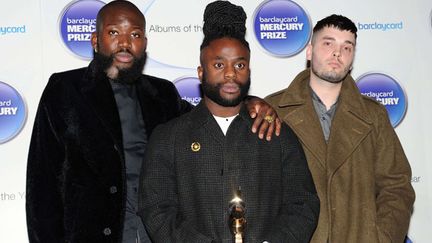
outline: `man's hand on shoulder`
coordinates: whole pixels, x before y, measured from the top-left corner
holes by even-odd
[[[275,110],[266,102],[262,99],[254,96],[249,96],[245,101],[247,108],[251,118],[254,118],[254,122],[252,128],[252,132],[255,133],[258,131],[258,135],[260,139],[263,139],[266,133],[266,140],[269,141],[271,140],[273,134],[279,137],[281,128],[281,122]]]

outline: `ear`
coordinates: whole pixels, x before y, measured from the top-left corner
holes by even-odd
[[[98,52],[97,47],[97,33],[95,32],[93,32],[91,38],[91,44],[96,53]]]
[[[198,66],[197,69],[198,77],[200,81],[201,83],[203,79],[203,70],[202,66]]]
[[[147,47],[147,43],[148,41],[146,36],[145,35],[143,42],[144,51],[145,51]]]
[[[313,48],[311,43],[310,42],[307,46],[306,51],[306,57],[308,61],[310,61],[312,56],[312,48]]]

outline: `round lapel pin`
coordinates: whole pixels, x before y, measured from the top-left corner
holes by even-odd
[[[193,142],[191,145],[191,148],[193,152],[198,152],[200,149],[201,145],[197,142]]]

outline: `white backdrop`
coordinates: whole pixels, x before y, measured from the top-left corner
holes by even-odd
[[[413,183],[417,196],[408,236],[412,242],[430,242],[430,222],[432,218],[432,183],[431,179],[432,131],[426,127],[432,119],[430,108],[432,104],[430,97],[432,89],[432,81],[429,73],[432,67],[432,0],[397,1],[391,0],[366,0],[362,1],[338,0],[317,1],[311,0],[294,0],[307,13],[312,25],[318,20],[333,13],[342,14],[352,19],[358,27],[363,26],[358,33],[358,44],[352,76],[356,79],[364,74],[373,72],[386,74],[394,78],[404,90],[408,104],[404,118],[395,129],[403,145],[413,171]],[[86,66],[89,61],[73,53],[61,38],[60,25],[62,14],[70,5],[76,3],[68,0],[16,0],[0,2],[0,84],[4,83],[15,89],[21,95],[27,108],[25,123],[19,132],[0,144],[0,242],[28,243],[25,219],[25,180],[27,152],[35,113],[40,96],[50,75],[55,72]],[[195,77],[202,34],[198,29],[202,24],[202,16],[204,8],[209,1],[201,0],[176,1],[160,0],[135,0],[134,3],[145,13],[147,20],[148,52],[149,60],[144,72],[149,74],[166,78],[173,81],[181,77]],[[251,94],[263,97],[268,94],[286,87],[300,70],[305,68],[305,49],[289,57],[278,57],[266,52],[254,35],[253,15],[263,1],[246,1],[235,0],[231,2],[244,6],[248,16],[248,31],[247,38],[250,44],[252,53],[252,79]],[[386,23],[394,23],[390,29],[370,29]],[[0,109],[6,107],[6,100],[0,90]],[[6,126],[0,111],[0,129]],[[157,26],[164,27],[165,32],[157,32]],[[186,29],[191,24],[191,30]],[[180,31],[176,32],[178,26]]]

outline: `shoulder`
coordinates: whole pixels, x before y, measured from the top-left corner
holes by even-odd
[[[179,97],[178,91],[172,82],[168,80],[161,78],[153,76],[143,74],[141,80],[142,80],[141,84],[146,93],[151,96],[157,98],[167,99],[171,100],[172,99],[177,100]]]
[[[271,94],[267,95],[264,99],[268,102],[272,104],[275,102],[280,100],[283,95],[287,92],[288,88],[287,88],[280,90]]]
[[[50,77],[46,85],[42,95],[42,99],[50,97],[57,97],[61,98],[65,95],[71,93],[71,89],[74,89],[79,86],[80,83],[84,77],[87,71],[87,68],[78,68],[80,69],[75,69],[61,72],[53,73]]]
[[[175,89],[175,88],[174,84],[170,81],[165,79],[149,75],[148,75],[143,74],[144,81],[145,80],[154,87],[160,89],[167,88],[171,89]]]
[[[388,114],[386,109],[384,105],[372,98],[368,97],[364,95],[361,95],[363,103],[367,111],[369,111],[369,115],[374,118],[379,122],[383,121],[382,120],[382,118],[388,118]]]
[[[184,136],[179,134],[180,133],[187,133],[190,122],[190,113],[185,113],[166,122],[158,125],[156,127],[153,131],[151,135],[150,140],[162,140],[160,139],[166,140],[170,138],[174,138]]]
[[[68,82],[83,78],[88,68],[87,67],[83,67],[83,68],[76,69],[53,73],[50,77],[49,82],[52,83],[64,82]]]
[[[298,143],[298,138],[297,136],[291,128],[286,122],[283,122],[281,128],[280,136],[279,136],[282,142],[286,142],[290,143],[293,142]]]
[[[46,86],[46,90],[49,90],[58,88],[61,86],[71,86],[75,85],[80,82],[80,80],[84,77],[86,72],[87,72],[87,67],[76,69],[66,71],[53,73],[50,77]]]

